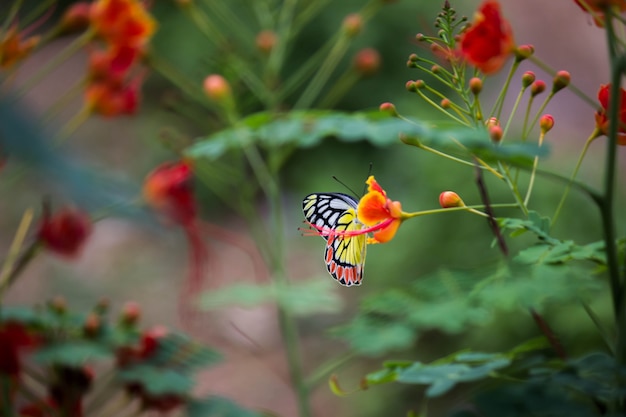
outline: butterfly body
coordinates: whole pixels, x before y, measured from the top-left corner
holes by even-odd
[[[350,232],[357,232],[365,226],[358,220],[357,213],[358,201],[349,195],[341,193],[313,193],[305,197],[303,201],[303,212],[308,223],[317,230],[326,241],[324,257],[328,272],[340,284],[346,286],[357,286],[361,284],[366,253],[367,234],[357,234],[351,235]]]

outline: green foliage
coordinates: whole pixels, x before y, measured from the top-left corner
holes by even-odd
[[[349,323],[334,330],[334,334],[348,341],[353,349],[367,355],[377,355],[389,350],[409,347],[424,331],[437,330],[452,334],[458,334],[473,327],[490,323],[500,312],[517,311],[525,312],[528,307],[540,311],[547,305],[558,302],[576,301],[600,292],[607,288],[604,284],[581,270],[561,265],[533,264],[529,266],[516,263],[508,264],[503,263],[495,267],[472,271],[439,271],[400,288],[393,288],[365,298],[361,304],[361,312]],[[371,334],[382,335],[373,338]]]
[[[261,415],[259,413],[244,409],[235,403],[225,398],[215,396],[211,396],[201,400],[194,400],[189,402],[186,407],[186,415],[189,417],[256,417]]]
[[[325,278],[320,278],[288,285],[279,283],[259,284],[237,284],[203,294],[200,304],[203,309],[215,309],[231,305],[237,305],[249,308],[270,303],[275,303],[295,315],[310,315],[316,313],[327,313],[338,312],[342,306],[342,301],[334,290],[337,285]]]
[[[578,245],[572,240],[561,241],[549,235],[550,227],[550,220],[546,217],[541,217],[538,213],[530,211],[527,219],[513,218],[499,218],[498,222],[501,228],[505,230],[511,231],[511,236],[518,236],[527,231],[535,234],[538,238],[538,242],[531,246],[519,252],[515,258],[518,262],[531,265],[543,263],[546,264],[558,264],[573,260],[587,260],[602,265],[606,265],[606,260],[605,245],[604,241],[595,242],[584,245]]]
[[[453,354],[429,364],[425,364],[418,362],[388,362],[384,364],[384,369],[367,375],[366,380],[367,385],[374,385],[394,382],[423,385],[427,386],[426,397],[438,397],[452,389],[459,383],[476,381],[497,376],[497,372],[509,367],[515,360],[536,350],[545,348],[547,344],[543,339],[533,339],[505,353],[491,353],[464,351]]]

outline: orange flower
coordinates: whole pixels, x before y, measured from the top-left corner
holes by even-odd
[[[601,86],[598,92],[598,97],[601,107],[595,114],[596,126],[601,133],[602,134],[607,135],[610,121],[608,119],[606,112],[608,111],[610,90],[611,88],[611,84],[601,85]],[[626,147],[626,90],[621,88],[620,108],[618,112],[620,120],[620,124],[618,132],[618,144]]]
[[[608,8],[613,8],[618,12],[622,12],[626,11],[626,0],[574,0],[577,5],[584,11],[591,14],[594,20],[594,23],[599,27],[604,27],[604,19],[605,21],[604,11]]]
[[[360,199],[357,210],[357,216],[359,220],[368,227],[363,231],[373,232],[373,237],[368,243],[385,243],[392,239],[403,220],[403,214],[400,202],[391,200],[387,197],[386,193],[375,180],[374,176],[370,176],[366,182],[368,185],[368,193]]]
[[[0,39],[0,69],[7,69],[26,57],[38,44],[40,38],[36,36],[23,40],[21,34],[17,31],[16,27],[12,27],[6,31]]]
[[[482,4],[479,10],[476,14],[473,24],[463,33],[460,42],[461,54],[468,62],[476,67],[485,74],[491,74],[497,72],[504,64],[506,60],[513,51],[515,46],[511,29],[509,23],[505,20],[501,14],[499,2],[493,0],[486,0]]]
[[[138,0],[98,0],[91,5],[90,16],[91,23],[97,34],[107,42],[120,45],[142,46],[147,42],[154,32],[156,25],[155,21],[145,9],[142,3]]]

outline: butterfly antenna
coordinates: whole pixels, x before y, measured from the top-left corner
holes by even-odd
[[[352,193],[355,197],[359,198],[359,195],[350,187],[342,181],[335,176],[333,174],[332,178],[337,182],[343,186]]]
[[[372,175],[373,167],[373,163],[371,162],[370,161],[369,166],[368,173],[366,177],[367,178],[368,178]],[[361,195],[365,195],[366,193],[367,188],[367,184],[363,186],[363,190]]]

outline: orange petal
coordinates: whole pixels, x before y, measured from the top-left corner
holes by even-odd
[[[360,221],[366,225],[371,226],[384,220],[390,218],[389,212],[385,206],[387,200],[385,196],[378,192],[371,191],[362,197],[359,203],[357,211],[357,216]]]
[[[398,220],[393,221],[390,225],[378,232],[374,233],[373,237],[376,242],[380,243],[385,243],[391,240],[395,235],[399,227],[402,222],[399,218]]]

